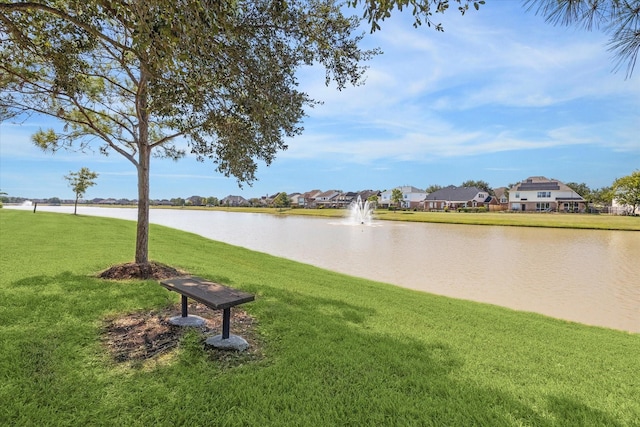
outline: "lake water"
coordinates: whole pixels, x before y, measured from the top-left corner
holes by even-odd
[[[350,225],[346,220],[232,212],[158,209],[150,212],[150,222],[194,233],[213,239],[332,270],[426,292],[498,305],[583,323],[640,333],[640,232],[584,230],[413,223],[379,221],[369,225]],[[104,216],[136,220],[136,209],[79,207],[79,214]],[[37,209],[72,213],[73,207],[42,207]]]

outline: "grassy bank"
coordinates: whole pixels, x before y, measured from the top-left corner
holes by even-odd
[[[196,334],[188,334],[172,355],[141,365],[116,363],[105,350],[101,333],[105,319],[133,311],[158,309],[178,302],[178,297],[152,281],[105,282],[91,276],[110,265],[132,260],[134,247],[135,223],[96,217],[0,210],[0,425],[204,425],[389,426],[433,425],[640,426],[640,335],[585,326],[487,305],[440,297],[346,276],[212,241],[197,236],[157,226],[151,226],[150,252],[153,259],[256,294],[256,301],[243,306],[256,319],[263,357],[224,364],[211,357]]]
[[[476,225],[517,226],[561,228],[619,230],[640,231],[640,217],[613,215],[570,214],[560,213],[529,213],[495,212],[480,213],[405,211],[392,211],[384,209],[374,211],[374,220],[381,220],[463,224]],[[177,208],[165,207],[173,209],[200,209],[239,212],[266,213],[276,215],[318,216],[335,218],[348,216],[347,209],[295,209],[255,208],[193,207]]]

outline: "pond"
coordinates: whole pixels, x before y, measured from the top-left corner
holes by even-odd
[[[156,209],[150,212],[151,222],[194,233],[213,239],[355,276],[431,293],[503,306],[518,310],[529,311],[581,323],[640,333],[640,233],[627,231],[584,230],[440,224],[375,221],[369,225],[351,224],[345,220],[335,219],[214,211]],[[136,220],[136,209],[79,207],[78,213]],[[72,207],[43,207],[37,209],[72,213]]]

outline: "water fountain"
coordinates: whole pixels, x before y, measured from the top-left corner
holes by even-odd
[[[359,194],[355,201],[352,201],[349,207],[349,223],[357,225],[370,225],[372,220],[373,207],[368,200],[363,202]]]

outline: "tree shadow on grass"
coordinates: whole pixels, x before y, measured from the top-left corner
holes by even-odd
[[[553,415],[557,422],[557,425],[568,426],[594,426],[621,427],[627,424],[623,423],[602,411],[588,406],[566,396],[550,396],[548,399],[548,409]],[[640,421],[637,421],[638,425],[640,425]]]
[[[264,392],[273,397],[268,405],[286,411],[296,386],[293,382],[311,383],[316,391],[314,396],[297,396],[300,410],[295,412],[304,412],[304,407],[325,406],[318,412],[329,418],[314,419],[311,415],[305,424],[311,425],[316,422],[338,425],[508,425],[518,422],[535,425],[551,424],[525,403],[499,390],[462,381],[456,374],[465,363],[465,356],[459,353],[442,339],[420,340],[398,331],[392,334],[381,333],[368,326],[369,318],[379,315],[376,310],[343,301],[300,294],[262,285],[266,301],[254,310],[262,323],[269,323],[267,340],[274,344],[280,363],[298,370],[297,374],[292,374],[292,383],[275,390],[270,386]],[[271,382],[260,372],[257,387]]]

